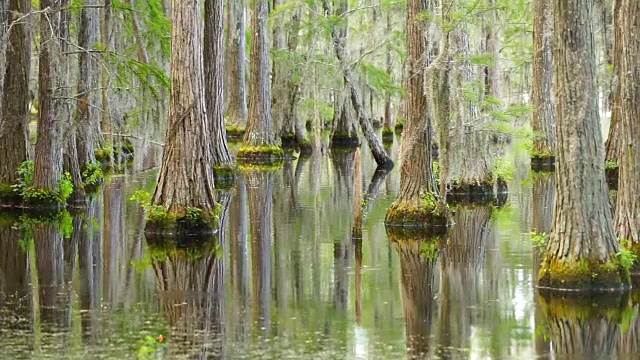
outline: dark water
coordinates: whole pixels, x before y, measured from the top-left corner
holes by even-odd
[[[234,189],[218,193],[224,205],[223,230],[213,239],[196,239],[180,245],[144,238],[142,210],[129,198],[137,189],[153,190],[156,173],[150,170],[111,178],[88,209],[51,221],[3,216],[0,221],[0,358],[13,359],[158,359],[226,358],[269,359],[379,359],[383,358],[504,359],[562,358],[570,359],[639,358],[640,335],[637,296],[611,296],[574,301],[561,298],[540,299],[534,287],[536,251],[529,237],[532,229],[549,232],[554,180],[549,176],[529,174],[525,151],[514,145],[507,155],[517,166],[506,207],[473,206],[456,208],[455,225],[445,238],[388,237],[382,220],[398,189],[398,168],[387,174],[377,172],[368,152],[332,153],[297,159],[274,172],[246,171]],[[134,163],[136,169],[148,169],[149,163]],[[165,338],[161,345],[155,340],[160,334]]]

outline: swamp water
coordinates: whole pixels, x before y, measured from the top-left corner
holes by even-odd
[[[356,152],[330,152],[297,159],[272,172],[245,171],[234,188],[217,194],[224,205],[221,231],[213,239],[194,239],[180,244],[144,238],[144,213],[130,198],[137,189],[153,190],[157,172],[148,170],[112,177],[85,210],[63,215],[54,220],[20,218],[4,213],[0,221],[0,359],[205,359],[226,358],[267,359],[395,359],[402,358],[453,359],[579,359],[640,358],[640,325],[637,296],[607,296],[603,299],[589,298],[578,302],[561,298],[542,299],[535,289],[537,251],[531,239],[530,231],[548,232],[552,214],[553,175],[531,175],[526,152],[514,145],[508,155],[517,164],[506,205],[454,207],[456,225],[442,238],[400,237],[386,233],[383,220],[399,186],[398,166],[388,174],[378,171],[366,148]],[[397,146],[390,150],[397,159]]]

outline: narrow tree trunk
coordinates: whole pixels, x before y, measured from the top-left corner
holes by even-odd
[[[595,53],[592,30],[589,21],[593,8],[593,0],[555,0],[554,71],[555,83],[557,87],[556,95],[558,143],[556,169],[556,197],[552,232],[544,261],[539,276],[540,287],[559,289],[625,288],[629,281],[628,273],[621,265],[616,255],[620,248],[614,232],[604,173],[604,156],[599,119],[595,67]]]
[[[79,46],[87,51],[80,52],[79,61],[79,74],[77,91],[79,95],[75,123],[75,133],[77,137],[77,158],[81,168],[85,168],[91,163],[95,161],[95,155],[96,143],[101,135],[100,130],[98,91],[99,65],[96,55],[90,52],[100,39],[99,16],[98,0],[85,0],[81,14],[79,32]]]
[[[229,24],[229,65],[231,69],[230,96],[230,101],[227,113],[227,123],[229,135],[240,136],[244,133],[248,114],[247,104],[246,83],[246,74],[245,53],[246,49],[245,24],[245,0],[230,0],[231,5],[229,10],[231,22]]]
[[[199,208],[207,215],[212,215],[216,204],[214,194],[213,161],[211,147],[211,126],[208,120],[205,108],[204,68],[202,56],[203,33],[200,1],[172,0],[172,74],[170,107],[164,153],[158,183],[153,196],[153,204],[162,206],[170,213],[183,218],[188,208]],[[162,225],[148,222],[147,229],[154,230],[152,227]]]
[[[446,222],[446,217],[436,215],[439,201],[439,196],[434,177],[431,154],[431,138],[430,134],[431,120],[427,113],[427,99],[425,95],[424,76],[429,37],[427,37],[429,24],[422,22],[419,15],[423,12],[433,10],[433,1],[412,0],[407,3],[407,49],[406,78],[407,86],[406,109],[406,118],[403,132],[400,177],[400,189],[395,201],[388,210],[386,216],[386,223],[394,225],[424,225],[431,222],[441,225]]]
[[[4,81],[6,69],[6,50],[8,41],[8,22],[9,18],[8,7],[8,1],[2,1],[0,4],[0,119],[2,119],[3,106],[1,100],[5,96],[3,95],[4,89]]]
[[[29,28],[23,19],[18,22],[14,23],[8,34],[8,42],[6,52],[7,58],[12,60],[7,62],[2,74],[5,79],[0,92],[0,160],[0,203],[6,202],[13,203],[19,201],[14,195],[10,186],[16,183],[17,177],[17,170],[21,163],[28,159],[28,150],[31,145],[29,141],[29,94],[30,54],[31,36]],[[31,0],[11,0],[8,5],[10,11],[25,14],[31,12]],[[13,22],[19,19],[11,17]],[[2,55],[0,53],[0,63]]]
[[[639,106],[640,102],[640,37],[640,2],[632,0],[619,0],[622,4],[616,20],[617,33],[621,35],[621,48],[615,50],[622,50],[619,73],[623,75],[619,78],[620,88],[618,97],[620,118],[621,154],[619,165],[619,183],[615,218],[614,222],[618,237],[628,241],[628,245],[636,254],[640,255],[640,201],[638,197],[640,193],[640,110]]]
[[[331,139],[331,147],[340,148],[350,148],[360,146],[357,130],[352,120],[353,116],[353,112],[351,102],[348,93],[349,90],[345,87],[340,94],[336,94],[336,100],[334,108],[334,127]]]
[[[342,71],[345,82],[349,91],[352,104],[356,112],[361,129],[376,162],[380,166],[389,168],[393,166],[393,162],[384,150],[372,127],[370,119],[366,112],[362,101],[362,97],[356,85],[346,54],[346,38],[341,36],[338,28],[334,26],[331,31],[333,46],[335,52]],[[323,0],[323,6],[328,17],[333,15],[331,4],[329,0]]]
[[[108,88],[109,88],[109,71],[104,67],[101,72],[101,93],[102,107],[101,128],[104,133],[112,133],[111,124],[111,113]],[[111,36],[111,0],[105,0],[102,14],[101,33],[101,42],[106,52],[107,52],[113,48]],[[102,58],[104,62],[109,55],[106,54]]]
[[[555,110],[552,97],[553,81],[552,39],[553,33],[553,0],[534,0],[534,28],[533,35],[534,41],[533,64],[532,97],[534,108],[532,123],[534,134],[534,140],[532,154],[532,166],[536,169],[540,162],[555,156],[556,144]]]
[[[233,165],[227,142],[224,120],[224,96],[223,92],[224,84],[224,0],[205,0],[204,48],[205,89],[206,109],[210,127],[211,143],[214,169],[222,167],[227,168]],[[224,173],[229,171],[216,171],[216,176],[225,181]]]
[[[394,142],[393,141],[392,114],[391,93],[386,89],[384,99],[384,118],[383,129],[382,134],[383,142],[390,144]],[[390,44],[386,50],[386,71],[391,79],[392,76],[393,65],[391,59],[391,52],[392,48]],[[388,11],[386,18],[386,28],[385,30],[387,34],[391,33],[392,29],[391,24],[391,11]]]
[[[608,172],[612,172],[610,175],[618,177],[616,172],[621,155],[621,139],[624,135],[621,131],[621,98],[620,94],[621,90],[621,81],[626,75],[620,72],[622,67],[623,45],[622,43],[624,35],[620,27],[614,25],[613,72],[614,70],[612,88],[611,121],[605,147],[605,161]],[[614,22],[621,16],[622,0],[616,0],[614,8]]]
[[[273,43],[271,52],[276,54],[273,62],[272,60],[272,74],[271,99],[274,128],[281,129],[284,124],[284,118],[286,110],[286,93],[288,66],[286,60],[282,58],[287,51],[287,45],[285,33],[285,25],[286,21],[285,14],[280,14],[273,19]],[[283,4],[283,0],[273,0],[273,5],[270,12],[279,11]]]
[[[33,188],[51,193],[58,189],[62,171],[63,150],[62,141],[64,128],[67,124],[68,116],[67,106],[65,102],[68,94],[68,81],[67,56],[64,54],[68,47],[66,40],[68,36],[69,22],[69,11],[67,7],[67,0],[56,2],[49,0],[40,1],[41,10],[50,9],[48,16],[40,16],[40,45],[39,68],[39,120],[37,130],[37,140],[35,154]]]
[[[251,48],[251,80],[252,86],[250,96],[249,116],[243,145],[238,152],[238,158],[250,161],[266,162],[279,161],[283,157],[282,149],[277,145],[272,116],[271,96],[269,66],[269,37],[266,23],[268,15],[268,5],[267,0],[256,0],[253,11],[253,32]]]

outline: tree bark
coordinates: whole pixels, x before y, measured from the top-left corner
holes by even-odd
[[[68,68],[66,51],[68,47],[66,42],[69,32],[69,19],[68,0],[57,2],[50,0],[44,0],[40,2],[41,10],[49,9],[48,16],[40,16],[40,45],[39,68],[39,120],[37,130],[38,135],[35,151],[34,173],[33,188],[49,191],[55,191],[59,185],[62,172],[63,151],[62,140],[64,128],[68,125],[69,114],[66,99],[68,95]]]
[[[29,104],[30,96],[29,87],[31,34],[26,19],[14,23],[9,31],[6,53],[7,58],[11,60],[6,63],[6,75],[3,73],[5,79],[0,92],[0,160],[0,203],[8,199],[2,199],[11,192],[8,186],[15,184],[17,179],[17,170],[21,163],[27,160],[30,146],[29,137]],[[9,0],[9,11],[25,14],[31,12],[31,2],[27,0]],[[11,17],[11,21],[18,21],[16,17]],[[2,189],[6,187],[8,194]]]
[[[334,26],[331,30],[331,34],[333,43],[333,47],[340,65],[345,82],[349,91],[352,104],[356,112],[361,129],[376,162],[379,166],[388,168],[393,167],[393,162],[384,150],[372,127],[370,119],[365,110],[363,104],[362,97],[356,85],[346,54],[346,39],[340,33],[339,28]],[[332,17],[333,13],[332,8],[329,0],[323,0],[323,6],[327,15]]]
[[[613,72],[614,70],[611,93],[612,91],[611,118],[610,125],[605,147],[605,162],[608,164],[618,164],[621,154],[621,139],[623,135],[621,131],[620,119],[622,115],[621,112],[620,96],[622,79],[625,75],[620,72],[622,61],[623,51],[624,51],[622,42],[624,34],[621,32],[622,28],[614,25]],[[622,0],[616,0],[614,7],[614,17],[616,24],[621,14],[622,4]]]
[[[188,207],[201,208],[206,214],[210,214],[215,210],[214,182],[212,165],[214,162],[211,149],[211,126],[206,115],[204,77],[204,68],[202,56],[203,33],[200,1],[172,0],[172,74],[170,107],[164,153],[158,183],[153,196],[153,204],[164,206],[168,212],[184,216]]]
[[[245,62],[246,40],[245,33],[246,29],[245,4],[245,0],[230,0],[230,17],[233,21],[229,23],[229,44],[230,60],[229,64],[231,68],[230,97],[229,108],[227,112],[227,125],[235,127],[244,130],[248,116],[246,86],[246,66]]]
[[[534,139],[532,157],[537,158],[553,157],[556,150],[555,108],[553,102],[553,63],[552,56],[553,16],[553,5],[552,0],[534,0],[534,27],[533,36],[534,40],[533,63],[532,94],[534,109],[532,120],[532,126],[534,133]]]
[[[616,20],[617,33],[621,35],[621,48],[622,52],[619,64],[620,83],[619,102],[621,154],[619,165],[619,181],[615,219],[614,223],[618,237],[629,241],[628,245],[635,253],[640,255],[640,107],[640,55],[640,5],[639,1],[619,0],[622,4]]]
[[[252,86],[250,96],[248,124],[244,139],[244,145],[254,147],[258,147],[262,146],[273,147],[277,145],[272,116],[269,61],[269,37],[266,23],[268,15],[268,7],[267,0],[256,0],[253,12],[253,32],[251,48],[251,78]],[[238,157],[242,157],[239,153]]]
[[[589,21],[593,7],[593,0],[555,0],[554,32],[554,78],[557,89],[555,96],[557,115],[558,146],[556,161],[556,197],[551,236],[539,277],[541,287],[566,289],[623,288],[629,283],[628,272],[622,268],[616,255],[620,248],[614,232],[604,172],[604,154],[599,119],[595,67],[595,52],[592,29]]]
[[[406,118],[403,132],[400,177],[400,189],[395,201],[388,210],[385,221],[390,224],[415,223],[424,223],[428,221],[442,222],[447,220],[439,216],[433,216],[439,201],[439,196],[433,173],[433,161],[431,157],[431,138],[430,134],[431,120],[428,114],[424,77],[427,58],[429,25],[420,20],[420,14],[434,9],[434,2],[422,0],[410,0],[407,5],[407,38],[406,85],[407,92],[406,103]],[[425,204],[424,198],[431,200]]]
[[[357,130],[352,120],[353,116],[354,116],[351,103],[348,94],[349,90],[345,87],[342,92],[336,95],[336,99],[334,107],[334,127],[331,139],[331,147],[343,147],[347,148],[360,146]]]
[[[233,164],[228,146],[224,121],[224,96],[223,92],[224,84],[224,0],[205,0],[204,48],[205,89],[206,109],[210,128],[211,140],[211,146],[213,153],[213,167],[229,167]]]

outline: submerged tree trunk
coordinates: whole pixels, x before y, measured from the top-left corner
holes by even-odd
[[[18,166],[28,159],[28,150],[31,145],[29,141],[29,103],[30,95],[29,91],[30,57],[30,46],[31,36],[29,28],[24,19],[12,25],[8,34],[6,54],[7,58],[11,60],[6,63],[6,67],[0,68],[3,72],[0,76],[4,76],[4,83],[0,82],[0,137],[0,183],[0,203],[13,203],[20,200],[13,196],[13,190],[10,186],[16,183]],[[31,10],[31,0],[9,0],[9,9],[12,13],[28,14]],[[0,63],[4,54],[0,53]],[[0,5],[0,12],[4,11]],[[13,21],[19,20],[12,17]],[[5,42],[1,37],[0,41]]]
[[[227,113],[227,128],[228,134],[238,137],[244,133],[248,114],[247,103],[245,51],[246,53],[246,38],[245,33],[246,29],[245,4],[245,0],[231,0],[229,10],[231,22],[228,24],[229,30],[229,54],[230,78],[230,98],[229,107]]]
[[[553,21],[553,0],[534,0],[534,27],[533,36],[534,40],[533,63],[532,98],[534,109],[532,121],[532,127],[535,134],[532,153],[532,166],[537,167],[540,162],[555,156],[556,146],[555,110],[552,97],[553,70],[552,51]]]
[[[406,82],[407,86],[406,109],[406,117],[402,140],[402,153],[400,175],[400,189],[395,201],[387,211],[385,222],[392,225],[400,225],[404,224],[413,225],[419,224],[424,225],[431,222],[438,224],[446,223],[446,218],[439,215],[440,200],[433,173],[433,162],[431,156],[431,120],[427,113],[427,99],[425,95],[424,78],[425,64],[428,48],[428,24],[419,19],[422,12],[433,10],[433,1],[412,0],[407,3],[407,43]]]
[[[205,108],[204,68],[202,54],[203,39],[201,5],[200,1],[172,0],[172,71],[170,107],[164,153],[158,183],[153,196],[153,204],[162,206],[170,213],[184,218],[188,208],[199,208],[207,215],[212,215],[216,205],[214,193],[213,161],[211,147],[211,126],[208,121]],[[158,225],[152,221],[147,223],[147,229],[151,230]]]
[[[613,229],[612,219],[604,173],[604,155],[599,120],[595,67],[595,53],[592,30],[589,21],[593,7],[593,0],[555,0],[555,18],[554,74],[557,87],[555,102],[557,109],[558,148],[556,160],[556,197],[551,237],[539,276],[540,287],[559,289],[623,288],[627,286],[629,279],[628,272],[621,266],[616,254],[619,250],[619,245]]]
[[[68,37],[69,25],[69,11],[67,7],[67,0],[56,2],[49,0],[41,0],[41,10],[54,9],[49,15],[40,17],[40,44],[39,67],[39,120],[37,130],[37,140],[35,152],[33,187],[46,192],[55,192],[59,186],[62,172],[63,149],[62,142],[64,128],[67,124],[69,113],[65,102],[68,94],[68,82],[67,55],[64,54],[68,47],[66,41]]]
[[[334,26],[331,30],[332,41],[334,50],[341,68],[343,77],[349,91],[352,104],[356,112],[361,129],[376,162],[380,167],[393,167],[393,162],[390,157],[386,154],[382,145],[374,132],[369,116],[367,115],[363,104],[362,97],[356,85],[346,54],[346,38],[341,36],[338,28]],[[329,0],[323,0],[323,7],[328,17],[333,15],[331,4]]]
[[[620,115],[621,153],[619,164],[619,183],[615,219],[614,223],[618,237],[628,241],[628,245],[636,254],[640,255],[640,113],[640,48],[640,2],[633,0],[621,0],[621,9],[616,20],[617,33],[621,35],[621,46],[622,52],[619,73],[625,75],[620,77],[619,106]]]
[[[205,0],[204,48],[205,93],[206,105],[206,112],[210,127],[211,145],[214,169],[222,167],[227,168],[232,167],[232,161],[227,142],[224,120],[224,96],[223,92],[224,84],[224,0]],[[229,181],[228,171],[214,171],[219,181]]]
[[[244,136],[243,145],[238,152],[238,158],[252,161],[263,162],[280,161],[283,156],[282,150],[277,144],[272,116],[269,61],[269,37],[266,23],[268,15],[268,5],[267,0],[255,0],[253,12],[253,33],[251,47],[251,80],[252,86],[250,94],[249,115],[246,132]]]

